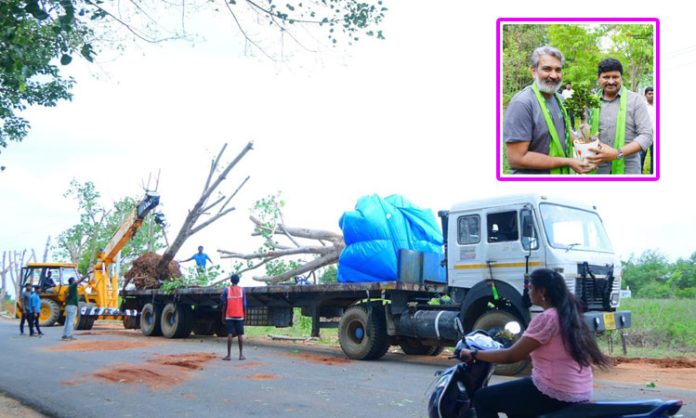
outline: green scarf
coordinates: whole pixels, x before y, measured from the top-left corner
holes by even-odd
[[[566,153],[564,151],[554,124],[549,110],[546,104],[546,100],[541,93],[535,81],[532,88],[536,96],[544,116],[551,139],[549,150],[549,155],[552,157],[566,157]],[[570,124],[567,112],[558,94],[553,94],[563,114],[565,125],[565,137],[566,149],[568,152],[572,152],[572,142],[570,134]],[[570,169],[566,166],[555,168],[550,170],[551,174],[570,174]]]
[[[619,108],[616,125],[616,133],[613,147],[618,150],[625,145],[626,120],[627,108],[627,99],[628,95],[626,89],[623,85],[620,91]],[[591,129],[592,135],[596,135],[599,131],[600,108],[593,108],[590,115],[591,123]],[[625,163],[624,159],[618,160],[619,159],[612,161],[611,174],[625,174]],[[601,100],[602,91],[598,95]]]

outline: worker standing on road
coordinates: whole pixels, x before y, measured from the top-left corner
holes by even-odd
[[[24,328],[25,320],[28,324],[30,332],[30,336],[33,336],[33,324],[31,306],[31,302],[32,288],[31,284],[27,283],[24,290],[21,295],[22,299],[22,305],[20,325],[20,335],[24,335]]]
[[[31,314],[29,318],[30,324],[30,334],[32,330],[32,322],[36,329],[36,336],[40,337],[40,336],[44,335],[41,331],[39,325],[39,318],[41,310],[41,301],[39,296],[40,286],[34,286],[34,292],[32,292],[30,297],[31,303]]]
[[[77,288],[80,283],[88,277],[86,274],[83,278],[76,282],[74,277],[69,278],[68,283],[68,287],[65,310],[65,317],[66,315],[62,340],[73,340],[76,338],[72,336],[73,327],[78,307],[78,290]]]
[[[191,257],[185,260],[182,260],[181,263],[190,261],[191,260],[195,260],[196,264],[196,267],[199,272],[205,272],[207,260],[213,263],[213,261],[207,254],[203,252],[204,248],[203,246],[198,246],[198,252]]]
[[[238,284],[241,278],[237,273],[230,276],[231,285],[223,291],[221,298],[221,305],[222,319],[225,324],[228,333],[227,346],[227,356],[222,359],[228,361],[231,359],[231,349],[232,341],[235,336],[238,338],[239,350],[239,360],[245,360],[243,353],[244,316],[246,305],[246,297],[243,289]]]

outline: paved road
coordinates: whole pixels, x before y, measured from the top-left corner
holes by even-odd
[[[265,417],[425,417],[427,397],[434,372],[447,366],[450,362],[441,358],[408,357],[393,353],[376,362],[349,361],[337,349],[289,343],[279,344],[260,340],[249,343],[246,351],[247,361],[220,361],[224,348],[224,340],[210,337],[175,340],[142,337],[137,331],[116,330],[97,325],[92,332],[83,332],[75,342],[60,342],[61,328],[46,328],[44,338],[19,337],[16,322],[2,319],[0,323],[0,390],[49,416],[64,417],[138,417],[161,416],[194,417],[204,416]],[[696,392],[675,390],[643,389],[638,386],[598,382],[595,396],[602,398],[682,398],[692,403],[685,408],[684,417],[696,416]]]

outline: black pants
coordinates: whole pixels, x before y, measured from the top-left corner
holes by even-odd
[[[530,377],[517,380],[490,386],[479,390],[474,397],[474,404],[478,418],[499,418],[498,412],[506,413],[509,418],[532,418],[542,414],[558,410],[571,404],[554,399],[540,392],[534,385]]]
[[[26,320],[30,330],[30,335],[33,335],[34,331],[33,330],[33,314],[27,313],[26,311],[22,311],[21,314],[20,326],[19,326],[21,335],[22,334],[24,334],[24,326]]]
[[[30,328],[31,330],[31,325],[33,320],[33,324],[36,329],[36,331],[38,334],[42,334],[42,333],[39,327],[39,315],[35,314],[31,314],[30,319],[29,317],[30,324]]]

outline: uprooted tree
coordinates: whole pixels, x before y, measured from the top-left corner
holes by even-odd
[[[285,224],[281,209],[284,203],[277,194],[260,200],[256,204],[250,217],[254,225],[252,236],[258,236],[264,239],[262,246],[254,253],[242,253],[223,250],[218,250],[222,258],[245,260],[235,266],[238,273],[253,270],[262,266],[266,267],[266,274],[261,276],[253,276],[254,280],[275,284],[289,280],[301,275],[311,276],[318,270],[323,269],[337,262],[341,252],[346,247],[342,234],[329,231],[313,229],[290,227]],[[287,257],[310,256],[288,260]],[[284,242],[279,242],[278,237],[282,238]]]
[[[175,238],[161,256],[153,253],[145,253],[134,262],[132,267],[125,275],[124,289],[132,281],[139,288],[157,288],[161,281],[175,278],[178,273],[178,266],[173,266],[175,256],[188,238],[236,209],[235,207],[228,207],[230,202],[246,183],[249,179],[248,175],[229,196],[222,193],[219,188],[231,171],[246,154],[254,147],[250,141],[233,160],[224,166],[220,163],[228,144],[223,146],[216,158],[212,160],[210,169],[201,194],[190,210]],[[200,218],[205,215],[205,219]],[[210,213],[215,210],[214,214]]]

